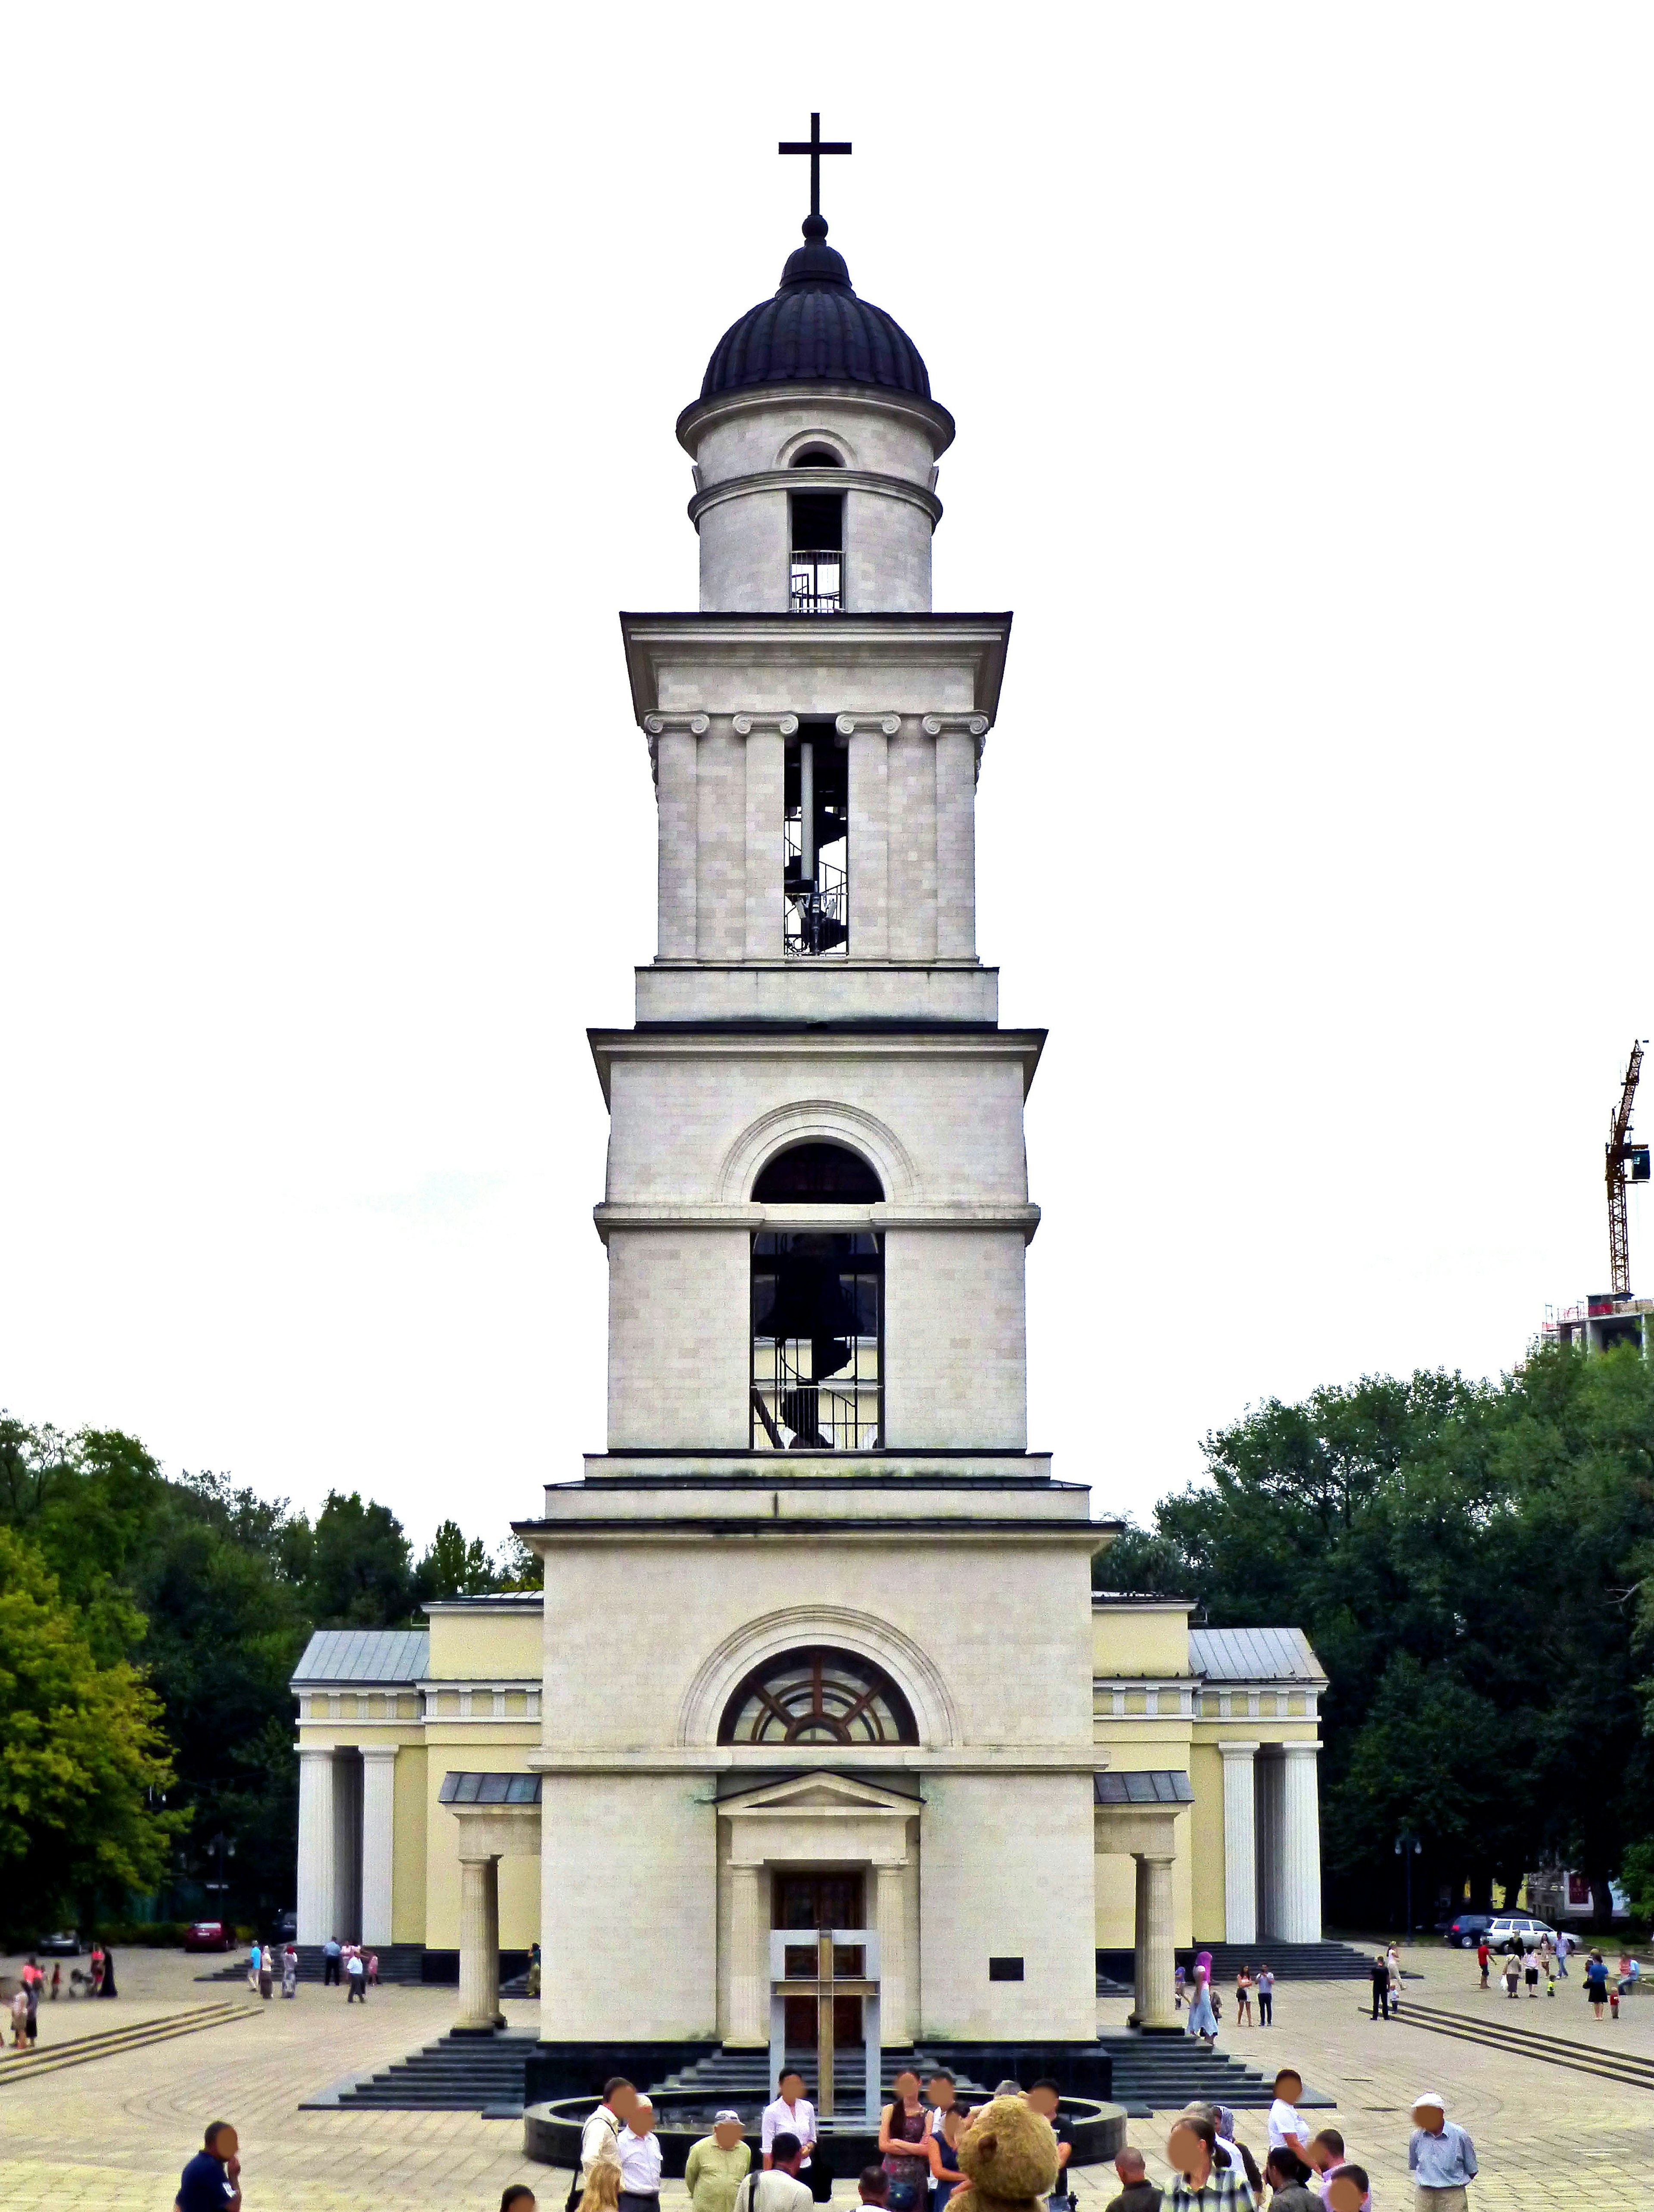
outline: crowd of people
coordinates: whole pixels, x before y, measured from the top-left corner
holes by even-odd
[[[1578,1939],[1565,1929],[1554,1936],[1545,1932],[1536,1945],[1530,1947],[1514,1931],[1497,1955],[1497,1978],[1512,2002],[1520,2000],[1524,1988],[1529,1999],[1538,2000],[1542,1982],[1548,1997],[1555,1998],[1559,1979],[1568,1979],[1567,1959],[1578,1947]],[[1641,1963],[1626,1948],[1621,1952],[1616,1972],[1610,1973],[1604,1953],[1594,1948],[1585,1952],[1583,1966],[1584,1993],[1596,2019],[1603,2018],[1605,2007],[1614,2021],[1619,2019],[1621,1998],[1635,1994],[1641,1975]],[[1484,1934],[1476,1946],[1481,1989],[1488,1989],[1496,1956]]]
[[[36,1957],[31,1954],[20,1972],[18,1986],[7,2003],[13,2031],[10,2049],[14,2051],[33,2050],[38,2042],[38,2014],[40,2001],[58,2001],[66,1987],[70,2000],[84,1996],[113,1997],[116,1994],[112,1954],[94,1943],[86,1972],[74,1966],[65,1984],[60,1960],[54,1960],[49,1979]],[[0,2014],[0,2053],[6,2049],[3,2033],[4,2015]]]
[[[1174,2006],[1178,2010],[1188,2008],[1187,2033],[1201,2039],[1210,2047],[1215,2045],[1223,2002],[1213,1983],[1213,1953],[1203,1949],[1197,1954],[1190,1971],[1177,1962],[1174,1972]],[[1254,2025],[1254,2003],[1256,2026],[1272,2027],[1275,1975],[1268,1965],[1243,1965],[1237,1972],[1235,1987],[1236,2025]]]
[[[1142,2151],[1124,2148],[1114,2161],[1121,2188],[1105,2212],[1373,2212],[1370,2177],[1334,2127],[1310,2134],[1296,2107],[1303,2081],[1290,2066],[1275,2075],[1263,2167],[1237,2135],[1233,2112],[1213,2103],[1191,2103],[1179,2117],[1168,2139],[1169,2188],[1150,2180]],[[1073,2212],[1067,2171],[1073,2148],[1055,2081],[1000,2082],[991,2100],[965,2105],[948,2069],[932,2071],[921,2094],[919,2075],[903,2069],[880,2115],[878,2162],[862,2168],[856,2186],[861,2212],[943,2212],[973,2186],[959,2153],[976,2123],[1015,2100],[1049,2127],[1048,2212]],[[786,2069],[760,2121],[757,2164],[741,2113],[721,2108],[689,2152],[684,2179],[693,2212],[809,2212],[831,2197],[832,2179],[819,2153],[817,2117],[800,2073]],[[660,2212],[663,2160],[653,2101],[623,2077],[612,2077],[582,2129],[580,2157],[562,2212]],[[1414,2100],[1408,2163],[1420,2212],[1468,2212],[1467,2187],[1478,2168],[1469,2134],[1447,2119],[1443,2099],[1427,2091]],[[205,2130],[203,2148],[184,2167],[173,2212],[241,2212],[240,2142],[230,2124],[215,2120]],[[504,2191],[499,2212],[538,2212],[532,2188],[518,2183]]]

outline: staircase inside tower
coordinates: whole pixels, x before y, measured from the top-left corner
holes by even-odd
[[[848,755],[830,724],[806,725],[787,747],[785,772],[783,868],[786,909],[785,951],[790,958],[847,952],[848,935]]]

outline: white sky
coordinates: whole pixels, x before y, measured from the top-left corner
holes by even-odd
[[[960,434],[941,471],[936,605],[1017,611],[1006,684],[980,790],[981,948],[1003,968],[1002,1017],[1053,1030],[1031,1107],[1031,1437],[1106,1508],[1139,1510],[1198,1471],[1202,1433],[1268,1395],[1420,1364],[1498,1371],[1558,1301],[1606,1279],[1601,1143],[1630,1039],[1651,1029],[1648,929],[1654,15],[1644,5],[733,8],[156,4],[14,8],[0,19],[0,805],[7,1066],[0,1142],[0,1401],[27,1419],[128,1426],[173,1468],[210,1466],[311,1506],[332,1486],[370,1491],[423,1537],[446,1512],[492,1540],[604,1438],[603,1110],[583,1029],[630,1020],[630,966],[653,951],[653,805],[643,741],[630,724],[615,610],[693,606],[696,551],[673,425],[722,329],[774,285],[806,207],[805,164],[775,155],[816,106],[856,155],[827,165],[824,207],[858,288],[912,332]],[[1654,1288],[1654,1207],[1632,1218],[1633,1279]]]

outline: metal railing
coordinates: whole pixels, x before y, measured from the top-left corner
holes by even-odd
[[[842,550],[818,549],[794,550],[791,555],[791,611],[795,613],[812,614],[836,613],[842,609]]]

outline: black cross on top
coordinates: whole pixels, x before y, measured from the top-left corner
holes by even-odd
[[[824,142],[819,136],[819,112],[812,112],[812,136],[808,142],[780,142],[777,151],[782,155],[807,155],[811,161],[811,215],[819,218],[820,157],[824,155],[851,155],[853,147],[849,142]]]

